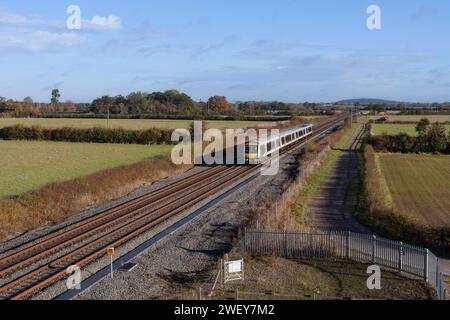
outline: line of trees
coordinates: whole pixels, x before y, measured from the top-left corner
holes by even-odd
[[[267,116],[282,115],[288,116],[313,114],[319,105],[312,103],[287,103],[276,101],[251,101],[230,103],[225,96],[212,96],[206,102],[196,101],[186,94],[175,90],[149,93],[143,92],[133,92],[126,96],[121,95],[113,96],[106,95],[95,99],[90,103],[74,103],[70,101],[60,102],[61,94],[58,89],[52,89],[50,103],[34,103],[31,97],[27,97],[22,101],[16,101],[0,97],[0,113],[18,117],[54,116],[58,114],[78,114],[106,115],[126,117],[136,115],[143,117],[153,116],[157,117],[178,116],[202,119],[213,116],[230,116],[237,119],[245,115],[263,115]]]
[[[417,134],[416,138],[405,133],[401,133],[396,135],[388,135],[384,134],[379,136],[373,136],[369,138],[369,142],[377,152],[390,152],[413,153],[441,153],[450,154],[450,131],[447,135],[446,132],[445,127],[438,123],[430,125],[430,121],[426,117],[417,124],[416,129]]]

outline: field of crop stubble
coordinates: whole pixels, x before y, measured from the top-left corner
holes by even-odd
[[[450,224],[450,156],[438,155],[393,154],[380,154],[376,154],[379,158],[382,172],[393,201],[393,205],[397,212],[409,215],[417,220],[419,223],[437,227]]]

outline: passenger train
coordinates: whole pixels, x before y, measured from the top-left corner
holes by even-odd
[[[255,140],[251,140],[246,142],[245,147],[245,157],[246,163],[251,164],[258,164],[264,159],[271,156],[273,153],[278,151],[286,147],[311,135],[313,131],[313,124],[304,124],[298,127],[281,132],[278,136],[269,136]]]

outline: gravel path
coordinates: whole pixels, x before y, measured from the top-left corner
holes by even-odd
[[[362,126],[354,135],[346,145],[346,149],[341,152],[336,166],[325,182],[317,196],[312,201],[308,215],[308,223],[313,227],[320,229],[347,230],[366,233],[367,229],[358,223],[353,217],[351,211],[351,188],[352,180],[356,178],[357,170],[357,158],[355,153],[360,145],[358,139],[362,129]]]

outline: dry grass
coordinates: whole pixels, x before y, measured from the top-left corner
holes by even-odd
[[[381,290],[368,290],[366,283],[368,276],[366,272],[368,266],[364,264],[345,260],[292,260],[276,257],[267,257],[245,256],[245,282],[238,281],[220,286],[213,298],[220,299],[235,296],[234,290],[238,289],[240,299],[274,300],[278,299],[289,300],[318,299],[376,299],[427,300],[435,298],[435,293],[424,281],[408,278],[394,272],[382,270]]]
[[[94,204],[105,202],[123,196],[140,187],[151,182],[156,181],[168,176],[183,172],[189,168],[188,166],[175,166],[168,157],[155,159],[141,161],[137,163],[104,170],[90,175],[63,182],[51,183],[37,190],[24,193],[15,199],[7,200],[0,200],[0,239],[5,240],[42,226],[59,223],[65,220],[72,215]]]

